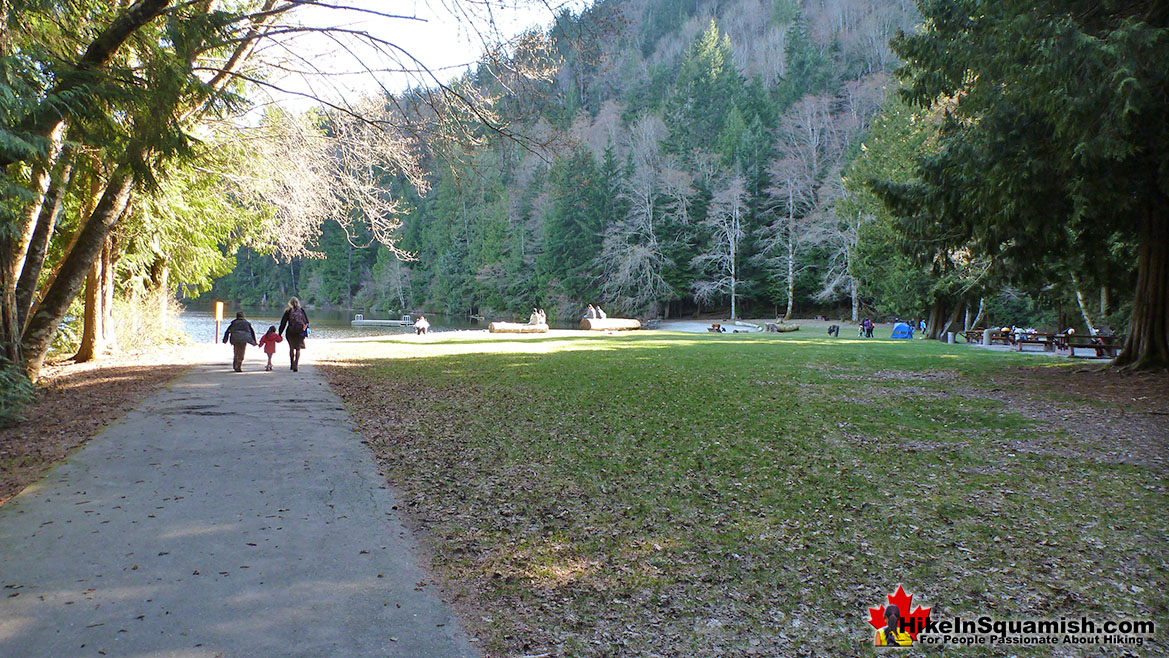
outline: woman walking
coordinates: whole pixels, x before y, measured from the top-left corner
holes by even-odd
[[[298,371],[298,366],[301,349],[304,349],[304,337],[308,330],[309,320],[297,297],[290,297],[288,306],[281,319],[279,333],[283,334],[289,346],[291,370]]]

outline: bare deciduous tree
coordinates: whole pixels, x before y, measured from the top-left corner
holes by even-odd
[[[741,174],[736,170],[713,195],[706,220],[702,223],[711,231],[711,241],[706,252],[694,258],[691,264],[712,276],[695,282],[693,288],[695,298],[700,302],[705,303],[720,296],[730,294],[730,320],[737,319],[736,297],[741,283],[739,279],[739,262],[741,245],[745,236],[744,219],[747,197],[746,182]]]
[[[859,215],[846,215],[839,213],[834,201],[847,193],[838,172],[833,172],[827,179],[826,186],[822,189],[818,211],[809,223],[808,242],[826,250],[828,254],[828,265],[821,278],[822,286],[815,298],[820,301],[832,300],[843,293],[849,295],[851,302],[851,320],[857,323],[859,315],[859,302],[857,286],[853,268],[853,257],[855,253],[861,224],[871,218]]]
[[[637,311],[670,298],[674,291],[663,275],[667,263],[666,245],[659,236],[658,226],[667,216],[685,223],[688,217],[689,176],[678,168],[662,152],[660,144],[667,131],[660,116],[646,115],[639,119],[631,130],[629,147],[633,160],[633,172],[620,194],[629,204],[629,212],[625,218],[615,223],[607,230],[602,247],[601,264],[605,273],[602,289],[610,302],[623,311]]]
[[[765,190],[770,201],[768,209],[775,218],[762,229],[758,261],[770,271],[783,277],[786,289],[786,308],[783,319],[789,319],[793,311],[796,276],[804,269],[799,260],[811,216],[820,208],[821,200],[819,192],[825,165],[839,159],[841,149],[839,135],[831,109],[833,99],[826,96],[805,97],[798,102],[782,117],[778,131],[781,141],[782,155],[768,167],[767,171],[772,184]]]

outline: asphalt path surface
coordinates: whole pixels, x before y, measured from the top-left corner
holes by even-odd
[[[232,373],[225,345],[220,363],[198,365],[101,434],[43,479],[0,507],[0,657],[126,656],[131,657],[306,656],[317,658],[353,656],[465,657],[478,654],[420,566],[412,537],[397,517],[396,503],[340,401],[305,355],[298,373],[279,367],[268,373],[252,349],[244,373]]]

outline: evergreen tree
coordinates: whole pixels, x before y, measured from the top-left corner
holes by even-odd
[[[1162,175],[1169,167],[1169,125],[1163,119],[1169,87],[1169,6],[1152,0],[1130,1],[1049,0],[1024,4],[973,0],[920,0],[925,29],[920,34],[900,36],[893,47],[908,62],[900,74],[907,84],[907,98],[923,107],[941,104],[948,114],[938,133],[939,152],[919,161],[920,184],[886,187],[885,197],[907,221],[921,225],[942,221],[942,235],[950,246],[969,245],[1018,282],[1056,279],[1059,255],[1085,252],[1114,240],[1139,244],[1136,284],[1124,348],[1114,363],[1139,369],[1169,366],[1169,194]]]
[[[575,149],[570,156],[553,164],[551,176],[553,200],[552,210],[545,224],[544,250],[540,263],[540,270],[546,280],[554,282],[554,291],[575,300],[583,301],[595,297],[597,274],[595,260],[601,249],[607,194],[604,180],[591,153],[583,149]]]

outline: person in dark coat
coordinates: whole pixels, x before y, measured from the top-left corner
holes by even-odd
[[[291,371],[298,371],[300,352],[305,346],[305,338],[309,325],[309,320],[297,297],[290,297],[288,305],[282,317],[279,328],[279,333],[283,335],[289,346]]]
[[[243,311],[237,312],[236,317],[227,327],[222,339],[223,343],[232,343],[234,355],[233,362],[233,368],[235,372],[242,372],[242,364],[247,344],[257,345],[254,329],[246,319]]]

